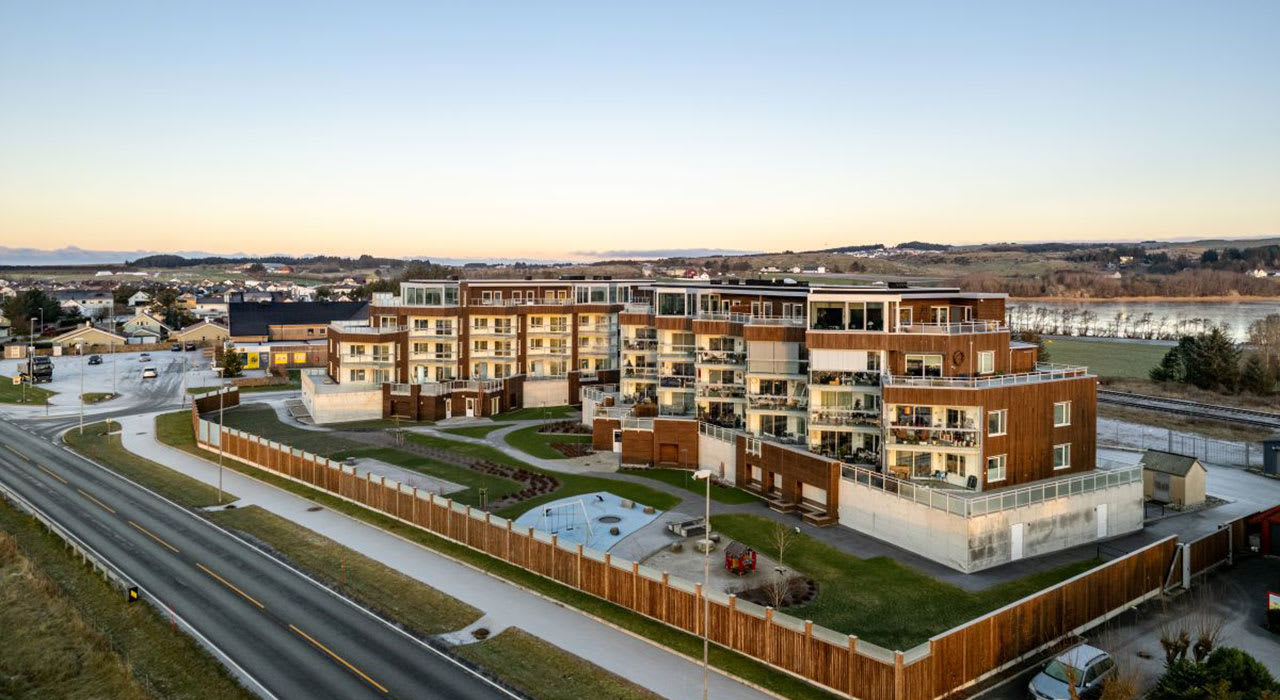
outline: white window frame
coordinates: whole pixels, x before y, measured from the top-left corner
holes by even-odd
[[[1071,443],[1055,444],[1053,450],[1054,470],[1061,470],[1071,468]],[[1060,452],[1065,458],[1061,465],[1058,464]]]
[[[987,482],[992,482],[1005,481],[1007,478],[1007,454],[989,456],[986,461],[987,475]],[[998,470],[993,468],[993,461],[998,465]],[[998,477],[992,475],[998,473]]]
[[[1054,402],[1054,427],[1065,427],[1071,425],[1071,401]],[[1059,422],[1058,413],[1059,407],[1063,407],[1064,422]]]
[[[1007,409],[1000,409],[987,412],[987,428],[989,437],[1002,436],[1007,435]],[[999,416],[999,432],[991,432],[990,420],[992,416]]]
[[[991,350],[978,352],[978,374],[993,374],[995,371],[995,351]]]

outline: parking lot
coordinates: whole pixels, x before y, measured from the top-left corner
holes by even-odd
[[[53,381],[38,385],[56,394],[50,398],[48,411],[64,414],[69,407],[79,411],[81,394],[119,394],[118,398],[87,406],[85,410],[113,410],[133,406],[156,406],[179,401],[186,388],[217,385],[219,380],[211,365],[209,353],[202,351],[172,352],[168,343],[137,351],[101,354],[102,364],[88,365],[90,355],[80,356],[70,355],[51,358],[54,366]],[[11,378],[20,372],[27,360],[11,360],[0,361],[0,374]],[[143,378],[143,370],[152,367],[157,375],[153,378]],[[261,375],[263,371],[247,371],[246,376]],[[149,354],[149,361],[142,360],[144,353]]]

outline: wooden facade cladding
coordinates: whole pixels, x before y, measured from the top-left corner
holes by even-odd
[[[667,330],[692,332],[693,328],[693,318],[684,316],[656,316],[653,325],[659,330]]]
[[[592,443],[593,449],[610,453],[613,449],[613,433],[620,428],[621,420],[614,418],[598,418],[593,421],[592,428]]]
[[[747,324],[743,330],[743,337],[747,341],[792,342],[803,343],[806,339],[806,331],[803,327],[775,325],[755,325]]]
[[[911,309],[913,323],[927,323],[931,321],[931,312],[933,307],[943,306],[952,307],[967,307],[971,309],[971,320],[980,320],[1005,321],[1005,301],[1004,297],[980,298],[958,298],[947,296],[924,298],[914,296],[903,298],[899,304],[899,309]],[[964,320],[953,315],[950,322],[957,322]]]
[[[1038,348],[1034,347],[1019,347],[1017,348],[1012,348],[1010,352],[1011,361],[1010,372],[1015,373],[1029,372],[1034,371],[1038,358]]]
[[[743,324],[739,322],[735,322],[718,320],[695,319],[692,324],[692,329],[695,334],[699,335],[742,336],[743,332]]]
[[[906,354],[933,354],[943,356],[943,376],[972,376],[978,374],[978,352],[994,351],[995,373],[1010,373],[1012,364],[1009,346],[1010,335],[1008,331],[984,333],[952,334],[929,334],[808,330],[806,340],[809,349],[884,351],[888,353],[887,371],[897,375],[905,374]]]
[[[621,461],[626,464],[661,465],[689,468],[698,468],[699,442],[698,421],[690,419],[660,419],[654,419],[652,430],[629,429],[623,431]],[[594,424],[599,425],[605,419],[597,419]],[[593,443],[599,438],[593,431]],[[612,449],[611,438],[608,449]]]
[[[736,484],[749,484],[753,483],[752,468],[758,468],[761,472],[759,483],[762,494],[768,497],[779,497],[788,503],[799,503],[803,498],[805,484],[823,490],[826,498],[825,507],[828,514],[836,514],[839,503],[839,481],[841,477],[840,463],[813,453],[799,449],[792,449],[766,441],[760,441],[759,455],[746,451],[747,438],[738,435],[735,442]],[[775,488],[775,474],[780,484]]]
[[[654,314],[627,312],[623,312],[618,314],[618,320],[620,325],[646,326],[654,326]]]
[[[982,408],[981,422],[984,472],[984,489],[999,488],[1095,469],[1097,377],[1085,376],[1076,378],[980,389],[886,386],[883,391],[883,404],[904,404],[946,406],[977,406]],[[987,457],[1007,454],[1007,477],[1004,481],[986,482],[985,461]],[[996,410],[1007,410],[1007,433],[1002,436],[987,435],[986,414]],[[1054,470],[1053,465],[1054,445],[1071,443],[1072,464],[1069,468]],[[1070,400],[1071,421],[1069,426],[1054,427],[1054,403]]]

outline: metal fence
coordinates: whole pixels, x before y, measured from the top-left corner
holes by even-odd
[[[1142,450],[1155,449],[1194,457],[1208,464],[1235,467],[1262,467],[1263,451],[1260,443],[1220,440],[1160,427],[1142,425],[1105,419],[1098,419],[1098,443],[1100,447]]]

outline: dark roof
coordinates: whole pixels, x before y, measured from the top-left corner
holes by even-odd
[[[1147,450],[1141,459],[1141,465],[1146,469],[1178,476],[1186,476],[1195,464],[1200,464],[1195,457],[1155,450]]]
[[[733,541],[725,548],[726,555],[734,557],[741,557],[752,551],[750,547],[740,542]]]
[[[368,317],[368,302],[276,302],[266,303],[244,302],[233,302],[228,305],[229,333],[234,337],[268,335],[268,325],[318,325],[340,320],[364,319]]]

